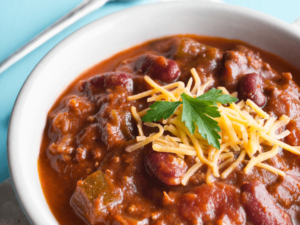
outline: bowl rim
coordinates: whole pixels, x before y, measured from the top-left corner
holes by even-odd
[[[188,2],[184,1],[172,2],[160,2],[149,4],[136,6],[121,10],[110,14],[95,20],[85,25],[66,37],[56,45],[41,59],[28,76],[21,88],[15,101],[10,118],[7,139],[7,155],[10,175],[13,188],[19,203],[24,213],[31,224],[41,224],[42,218],[35,214],[34,208],[35,205],[29,202],[25,202],[24,197],[26,195],[26,191],[21,188],[22,184],[16,172],[21,168],[15,163],[14,164],[15,155],[19,150],[14,147],[14,135],[18,128],[18,124],[15,122],[20,115],[23,107],[22,100],[30,88],[33,84],[35,79],[39,75],[37,71],[43,67],[47,62],[54,55],[73,38],[79,37],[87,30],[93,27],[94,23],[100,25],[126,15],[134,15],[135,12],[143,10],[150,11],[160,7],[169,7],[170,4],[180,7],[193,4],[199,7],[208,6],[213,8],[218,7],[222,4],[222,8],[226,11],[231,12],[242,12],[244,16],[256,19],[269,25],[276,27],[283,32],[295,37],[300,40],[300,29],[293,25],[283,21],[275,17],[247,8],[229,4],[223,3],[200,1],[190,1]]]

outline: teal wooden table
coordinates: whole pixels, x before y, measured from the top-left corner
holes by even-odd
[[[30,39],[50,25],[82,1],[83,0],[21,0],[17,1],[7,0],[0,0],[0,62],[7,57],[14,51],[30,40]],[[137,1],[114,2],[110,2],[102,8],[92,13],[74,24],[53,38],[24,58],[0,75],[0,183],[4,180],[9,177],[7,161],[7,148],[6,146],[7,132],[11,111],[18,93],[27,77],[35,66],[49,50],[67,36],[81,27],[101,17],[120,10],[137,5],[150,3],[157,0],[135,0]],[[295,0],[223,0],[228,4],[238,5],[260,11],[278,18],[290,23],[300,17],[300,0]]]

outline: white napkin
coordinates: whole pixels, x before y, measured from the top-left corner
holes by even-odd
[[[293,24],[294,25],[300,27],[300,18],[296,20]]]
[[[27,220],[19,204],[14,192],[13,187],[12,187],[10,178],[1,183],[0,186],[0,224],[3,225],[30,225],[30,224]]]

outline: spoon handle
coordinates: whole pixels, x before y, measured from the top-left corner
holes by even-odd
[[[0,73],[1,73],[12,65],[19,60],[41,45],[66,28],[86,15],[104,5],[109,0],[85,0],[64,16],[58,20],[53,24],[37,35],[27,43],[13,53],[7,58],[2,62],[0,64]]]

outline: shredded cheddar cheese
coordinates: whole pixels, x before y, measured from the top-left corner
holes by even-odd
[[[191,134],[185,125],[181,120],[182,110],[182,106],[179,106],[173,115],[167,119],[154,123],[143,123],[141,117],[145,115],[150,108],[137,112],[135,107],[132,107],[132,114],[137,123],[139,135],[136,139],[137,143],[126,148],[126,151],[130,152],[151,143],[154,151],[172,153],[176,154],[183,159],[187,156],[192,156],[196,157],[196,163],[189,168],[181,182],[182,185],[186,185],[190,177],[194,175],[203,165],[207,165],[206,180],[207,183],[212,183],[212,176],[216,178],[223,179],[227,177],[243,162],[243,171],[247,174],[256,166],[282,176],[286,173],[263,162],[277,155],[281,148],[299,156],[300,154],[300,147],[291,146],[280,141],[291,133],[283,128],[290,122],[290,118],[284,115],[278,119],[271,116],[260,108],[252,100],[243,101],[226,105],[218,104],[218,109],[221,115],[221,118],[215,118],[221,129],[220,151],[209,145],[207,141],[203,138],[196,127],[194,134]],[[181,94],[184,93],[192,97],[196,97],[201,95],[214,83],[210,77],[203,85],[195,69],[191,69],[192,76],[185,87],[184,82],[177,82],[164,86],[159,85],[149,77],[145,75],[145,81],[154,89],[132,96],[127,97],[129,101],[136,100],[147,97],[147,102],[160,101],[171,101],[169,102],[181,101]],[[153,127],[158,127],[159,131],[146,137],[143,131],[143,125]],[[223,87],[218,87],[225,95],[230,93]],[[230,95],[237,97],[236,91]]]

